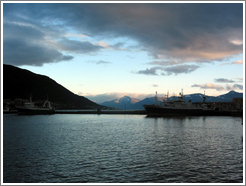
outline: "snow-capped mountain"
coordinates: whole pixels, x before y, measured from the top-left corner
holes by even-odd
[[[140,110],[145,108],[141,105],[148,104],[154,104],[155,100],[155,97],[146,98],[142,100],[135,99],[128,96],[124,96],[124,97],[110,101],[107,101],[100,104],[105,106],[110,107],[118,108],[124,110]],[[216,97],[212,96],[207,96],[206,94],[206,102],[231,102],[233,98],[243,98],[243,93],[239,93],[234,91],[231,91],[226,94],[221,95]],[[183,96],[187,103],[190,99],[193,103],[196,102],[202,102],[203,100],[204,95],[199,93],[195,93],[197,94],[193,94],[185,95]],[[162,98],[158,97],[158,103],[162,102],[163,100]],[[171,100],[176,99],[178,98],[173,96],[169,98]]]
[[[241,98],[243,97],[243,93],[239,93],[234,91],[231,91],[227,93],[216,97],[214,96],[210,96],[206,95],[206,100],[204,101],[209,102],[231,102],[233,98]],[[185,95],[183,96],[187,103],[190,99],[193,102],[202,102],[203,100],[204,95],[199,93],[195,94]],[[169,98],[173,100],[173,97]]]
[[[224,100],[232,101],[233,98],[242,98],[243,97],[243,93],[239,93],[234,91],[231,91],[227,93],[219,96],[217,98]]]
[[[100,104],[101,105],[109,107],[112,107],[121,109],[125,110],[126,108],[127,110],[134,109],[134,105],[140,101],[140,100],[133,98],[128,97],[130,96],[124,96],[124,97],[117,99],[115,99],[111,101],[107,101]]]
[[[134,104],[140,101],[140,100],[133,98],[128,97],[130,96],[125,96],[115,101],[116,103],[125,104]]]

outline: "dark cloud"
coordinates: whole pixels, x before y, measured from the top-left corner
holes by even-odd
[[[201,68],[197,65],[177,65],[175,66],[167,67],[164,69],[168,74],[169,75],[174,74],[172,73],[177,74],[186,73],[184,74],[190,73],[194,71],[198,68]]]
[[[64,55],[58,51],[57,50],[39,45],[29,43],[22,40],[14,39],[8,39],[7,41],[3,41],[4,48],[3,49],[3,57],[4,63],[8,64],[12,64],[17,66],[26,65],[41,66],[45,63],[50,63],[62,61],[68,61],[72,59],[73,59],[73,57],[69,55]]]
[[[112,63],[107,61],[101,60],[97,61],[88,61],[88,63],[93,63],[98,65],[103,64],[110,64]]]
[[[91,33],[106,35],[110,33],[113,36],[127,36],[135,39],[145,47],[149,53],[158,58],[165,57],[180,59],[184,61],[199,61],[219,59],[242,52],[242,45],[235,45],[229,41],[237,39],[242,40],[243,34],[243,8],[242,4],[168,4],[161,4],[98,4],[89,6],[94,11],[89,16],[88,23]]]
[[[32,27],[29,23],[25,23],[21,22],[20,23],[14,22],[8,22],[6,21],[3,25],[3,31],[4,39],[13,38],[24,38],[27,40],[31,40],[35,39],[35,40],[39,39],[44,39],[45,34],[37,28],[33,26]]]
[[[237,89],[243,90],[243,85],[235,84],[232,86],[236,89],[239,88]]]
[[[133,72],[133,73],[138,74],[151,75],[158,75],[156,72],[159,68],[154,67],[149,69],[148,67],[146,70],[141,70],[137,72]]]
[[[109,45],[108,47],[115,50],[126,50],[121,48],[123,48],[125,43],[121,42],[119,42],[113,45]]]
[[[228,91],[238,89],[243,90],[243,85],[235,84],[233,85],[227,85],[226,88]]]
[[[58,46],[58,48],[64,51],[69,51],[75,53],[89,53],[98,51],[103,48],[103,47],[96,45],[93,44],[89,42],[85,41],[70,40],[65,38],[64,37],[61,41],[57,42]]]
[[[16,4],[4,4],[5,9],[10,11],[4,11],[3,36],[3,53],[4,63],[9,64],[18,65],[16,66],[26,65],[41,66],[45,63],[51,63],[63,61],[71,61],[74,57],[70,54],[77,53],[91,53],[96,52],[103,48],[102,46],[96,45],[86,41],[69,40],[63,36],[66,34],[66,28],[63,24],[63,22],[61,19],[52,17],[52,11],[47,11],[50,10],[46,7],[46,4],[20,4],[20,6],[16,6]],[[40,11],[34,11],[35,9],[38,10],[38,7],[41,8]],[[47,13],[47,15],[41,14],[45,12]],[[65,54],[63,53],[69,53],[69,55]]]
[[[201,68],[197,65],[175,65],[177,66],[173,66],[165,67],[165,68],[160,66],[158,67],[148,68],[145,70],[141,70],[137,72],[133,72],[137,74],[152,75],[158,75],[157,70],[161,71],[161,74],[159,75],[170,75],[174,74],[176,75],[184,73],[187,74],[192,72],[199,68]]]
[[[58,50],[54,47],[50,46],[46,41],[45,37],[50,34],[49,29],[43,30],[42,26],[38,27],[27,22],[10,22],[6,21],[3,25],[3,36],[4,34],[3,43],[3,62],[7,64],[12,64],[18,66],[24,65],[41,66],[45,63],[51,63],[63,61],[68,61],[73,59],[73,56],[69,55],[64,55]]]
[[[224,78],[219,78],[214,80],[216,81],[214,82],[227,83],[234,83],[235,81]]]
[[[243,3],[135,3],[42,3],[3,3],[3,19],[5,26],[3,27],[5,43],[14,35],[19,36],[19,40],[30,45],[32,44],[27,42],[26,38],[32,39],[40,42],[39,46],[44,43],[55,50],[58,52],[84,53],[97,52],[102,49],[100,46],[87,42],[68,40],[62,39],[62,34],[71,30],[75,30],[78,33],[86,35],[95,38],[107,39],[119,37],[124,37],[133,39],[138,42],[139,46],[146,51],[153,57],[170,61],[175,61],[179,64],[189,62],[207,62],[211,60],[221,60],[237,54],[242,53],[243,47],[241,42],[243,39]],[[183,71],[177,67],[169,67],[166,71],[170,73],[184,73],[193,71],[197,67],[191,66]],[[140,74],[150,74],[155,75],[157,69],[151,68],[144,71],[139,71]],[[113,49],[118,49],[122,46],[122,42],[110,47]],[[49,44],[47,38],[53,38],[53,45]],[[20,29],[14,29],[17,22]],[[3,59],[9,61],[8,56],[5,55]],[[6,51],[7,54],[11,51]]]

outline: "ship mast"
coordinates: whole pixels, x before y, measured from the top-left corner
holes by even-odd
[[[157,99],[157,92],[156,90],[155,102],[155,106],[159,105],[158,104]]]
[[[179,93],[181,97],[182,100],[183,98],[183,90],[182,88],[180,93]]]
[[[205,90],[204,92],[203,101],[204,104],[206,99],[205,92]]]

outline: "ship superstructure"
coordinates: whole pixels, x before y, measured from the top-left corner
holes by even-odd
[[[214,112],[214,108],[208,108],[206,103],[205,102],[206,97],[204,95],[202,104],[193,104],[190,99],[187,104],[183,96],[183,89],[179,94],[180,96],[171,100],[168,97],[168,93],[166,100],[163,100],[163,102],[159,104],[158,105],[157,98],[157,91],[156,94],[155,99],[155,103],[151,105],[143,105],[149,115],[206,115],[211,114]]]
[[[48,99],[45,101],[42,107],[39,107],[34,104],[36,103],[32,101],[32,96],[30,96],[30,100],[31,101],[25,102],[21,105],[20,106],[16,106],[17,111],[18,109],[18,114],[20,115],[24,115],[28,114],[32,115],[39,114],[53,114],[55,113],[55,109],[52,107],[51,106],[50,101],[49,103]]]

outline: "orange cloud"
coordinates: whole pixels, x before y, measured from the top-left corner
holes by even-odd
[[[243,60],[236,60],[238,61],[235,61],[231,64],[243,64]]]

